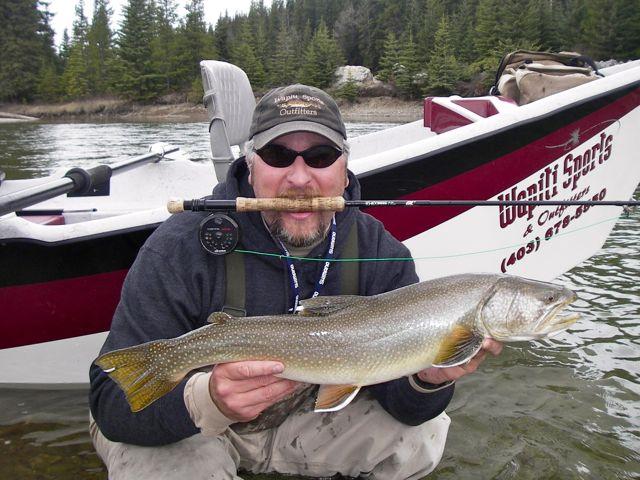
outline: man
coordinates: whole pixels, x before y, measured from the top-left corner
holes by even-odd
[[[132,414],[120,389],[94,364],[91,368],[91,433],[97,451],[109,469],[110,478],[236,478],[239,469],[255,472],[276,472],[309,476],[366,475],[379,479],[421,478],[432,470],[441,458],[450,419],[443,413],[453,394],[453,381],[477,368],[487,349],[496,355],[502,346],[488,340],[483,350],[465,366],[440,369],[431,368],[409,377],[369,387],[344,409],[324,414],[312,412],[315,387],[276,377],[285,366],[275,361],[251,361],[222,364],[187,377],[177,388],[141,412]],[[314,295],[377,294],[419,281],[412,262],[362,262],[355,275],[346,263],[296,260],[258,254],[224,257],[208,255],[198,243],[198,228],[204,214],[186,213],[171,217],[149,238],[128,274],[103,352],[156,339],[175,337],[206,324],[209,314],[219,310],[240,311],[248,316],[294,312],[300,299]],[[213,198],[345,196],[348,200],[359,198],[358,180],[347,169],[346,131],[336,103],[323,90],[301,85],[294,85],[269,91],[255,107],[246,157],[233,162],[226,181],[214,188]],[[351,248],[361,258],[409,257],[409,252],[373,218],[353,208],[343,212],[270,212],[233,214],[241,230],[241,249],[256,252],[318,259],[347,258]],[[246,293],[243,306],[229,304],[239,277]]]

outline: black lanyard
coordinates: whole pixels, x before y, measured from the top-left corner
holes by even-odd
[[[329,268],[334,255],[337,230],[335,215],[332,220],[330,240],[327,252],[325,256],[325,263],[321,274],[316,283],[314,291],[311,298],[317,297],[320,293],[325,283]],[[295,313],[298,307],[300,299],[300,291],[298,278],[295,267],[288,251],[283,242],[279,240],[280,245],[284,252],[289,274],[292,302],[291,300],[292,308],[287,309],[291,313]]]

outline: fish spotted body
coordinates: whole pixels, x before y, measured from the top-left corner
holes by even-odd
[[[355,395],[360,387],[387,381],[414,373],[431,366],[452,366],[466,362],[480,349],[483,339],[488,337],[507,342],[548,337],[577,321],[577,315],[560,316],[559,311],[576,299],[576,294],[562,286],[517,277],[493,274],[464,274],[440,278],[407,286],[393,291],[369,297],[353,296],[319,297],[303,301],[300,314],[247,317],[231,317],[221,311],[211,314],[207,325],[175,339],[160,340],[107,353],[97,358],[96,363],[116,381],[124,391],[133,411],[140,410],[170,391],[193,369],[220,363],[247,360],[274,360],[282,362],[286,368],[280,376],[293,380],[321,385],[315,408],[321,412],[343,408]]]

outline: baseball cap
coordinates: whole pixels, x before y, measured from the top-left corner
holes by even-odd
[[[324,91],[315,87],[298,84],[273,89],[264,95],[255,107],[249,134],[249,138],[253,139],[255,148],[259,149],[278,137],[290,133],[303,131],[315,133],[325,137],[342,149],[346,139],[346,129],[336,102]]]

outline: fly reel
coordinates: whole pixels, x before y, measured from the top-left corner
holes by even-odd
[[[215,212],[207,217],[200,223],[199,232],[199,239],[204,250],[213,255],[225,255],[233,251],[237,245],[239,240],[240,232],[238,224],[229,215],[219,212]]]

